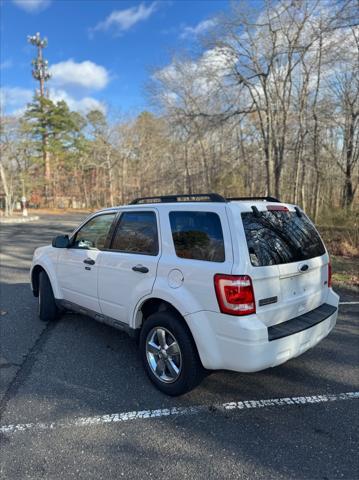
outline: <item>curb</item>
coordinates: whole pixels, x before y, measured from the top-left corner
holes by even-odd
[[[11,217],[13,218],[7,217],[1,217],[0,220],[0,224],[15,224],[26,223],[34,221],[39,220],[39,216],[31,216],[27,217]]]

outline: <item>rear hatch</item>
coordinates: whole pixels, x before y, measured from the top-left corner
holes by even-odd
[[[256,303],[257,316],[268,326],[275,325],[312,310],[324,303],[328,292],[328,265],[329,259],[322,241],[316,229],[307,216],[296,207],[277,204],[267,205],[264,201],[262,205],[249,207],[248,211],[242,211],[241,216],[249,256],[249,260],[247,272],[252,278]]]

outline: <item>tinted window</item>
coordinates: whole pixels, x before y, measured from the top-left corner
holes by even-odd
[[[180,211],[178,212],[172,212],[169,214],[173,240],[177,256],[182,258],[193,259],[217,262],[223,262],[225,259],[223,234],[220,220],[218,214],[211,212],[192,212]]]
[[[106,214],[97,216],[87,222],[77,233],[74,240],[73,247],[76,248],[90,249],[92,248],[100,250],[104,248],[106,239],[115,215],[114,213],[112,214]]]
[[[138,253],[150,255],[158,255],[158,238],[156,216],[154,212],[146,212],[126,212],[122,214],[111,247],[111,249],[129,253]]]
[[[257,216],[251,212],[242,213],[242,218],[249,251],[251,262],[253,266],[264,266],[295,262],[306,260],[322,255],[326,252],[324,246],[316,230],[311,222],[304,214],[300,218],[295,212],[275,211],[270,212],[262,212]]]

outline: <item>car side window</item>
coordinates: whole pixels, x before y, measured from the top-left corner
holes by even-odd
[[[121,216],[110,249],[126,253],[135,253],[156,256],[159,250],[157,224],[155,213],[150,211],[138,211],[134,212],[124,212]]]
[[[116,214],[112,213],[108,214],[99,215],[93,218],[86,223],[76,234],[73,241],[72,248],[84,249],[96,249],[100,250],[104,249],[105,243],[111,226]]]
[[[176,255],[181,258],[192,259],[216,262],[225,262],[225,254],[223,233],[220,218],[215,212],[189,211],[172,211],[169,215],[172,234]]]

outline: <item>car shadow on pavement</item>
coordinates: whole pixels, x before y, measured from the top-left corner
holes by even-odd
[[[37,316],[37,306],[27,283],[6,284],[2,285],[3,309],[8,312],[1,318],[2,356],[19,363],[13,379],[21,379],[9,397],[1,424],[37,421],[52,422],[78,417],[175,406],[210,405],[233,401],[344,392],[359,389],[354,369],[358,359],[356,326],[349,309],[340,315],[337,328],[315,348],[281,366],[256,373],[213,372],[194,391],[177,398],[166,397],[153,387],[143,371],[136,343],[125,334],[82,315],[64,314],[53,324],[42,323]],[[248,478],[277,478],[281,475],[287,478],[350,478],[353,468],[352,462],[337,461],[347,455],[354,432],[354,423],[349,421],[346,406],[334,408],[341,413],[340,428],[328,419],[330,405],[309,407],[290,407],[283,416],[281,408],[225,412],[210,408],[207,413],[191,417],[179,416],[95,427],[83,427],[76,430],[63,429],[59,435],[70,447],[59,456],[56,451],[56,432],[43,432],[26,435],[26,449],[32,460],[26,463],[27,475],[43,469],[45,476],[55,478],[62,465],[74,462],[73,452],[86,454],[86,474],[77,478],[104,478],[104,472],[111,472],[114,467],[119,477],[122,471],[127,478],[146,472],[158,478],[173,476],[181,469],[191,478],[239,478],[245,471]],[[3,444],[12,478],[23,478],[23,462],[11,452],[11,442]]]
[[[66,313],[53,325],[45,324],[38,319],[36,301],[32,296],[28,284],[2,284],[3,308],[7,312],[1,322],[3,362],[24,364],[33,345],[42,334],[45,340],[31,356],[33,364],[17,390],[16,397],[20,396],[22,407],[17,411],[22,421],[31,421],[26,401],[38,402],[40,418],[44,412],[44,421],[54,421],[63,417],[99,414],[150,408],[162,408],[170,406],[220,403],[231,401],[350,391],[358,387],[353,384],[355,366],[358,360],[358,353],[354,328],[348,325],[340,318],[336,329],[316,347],[297,358],[277,367],[260,372],[247,374],[224,371],[213,372],[206,377],[200,386],[188,394],[175,398],[168,397],[159,392],[148,380],[143,370],[136,343],[125,334],[82,315]]]

